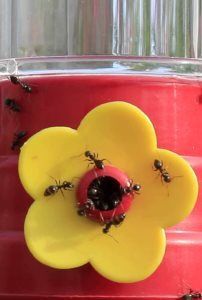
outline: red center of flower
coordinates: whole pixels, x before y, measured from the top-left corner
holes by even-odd
[[[132,189],[129,189],[131,182],[127,175],[120,170],[112,166],[105,166],[104,169],[100,169],[94,168],[87,172],[81,179],[78,186],[77,191],[77,200],[78,212],[80,215],[84,215],[94,220],[104,223],[111,221],[114,217],[119,216],[126,213],[130,207],[133,199],[134,194]]]

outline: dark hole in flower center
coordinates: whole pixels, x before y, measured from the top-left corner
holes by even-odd
[[[92,200],[96,209],[103,211],[105,211],[113,209],[118,206],[122,199],[121,186],[119,182],[115,179],[113,177],[107,176],[100,176],[92,181],[88,188],[87,194],[88,198]]]

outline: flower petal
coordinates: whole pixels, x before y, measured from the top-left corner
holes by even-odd
[[[28,212],[25,222],[25,237],[28,247],[35,258],[42,263],[55,268],[73,268],[84,264],[88,262],[91,251],[89,249],[94,237],[96,237],[100,231],[100,226],[99,224],[77,214],[75,203],[75,193],[70,191],[64,191],[65,199],[60,192],[50,198],[39,199],[33,203]]]
[[[164,255],[166,242],[165,237],[164,230],[151,223],[148,219],[141,219],[136,213],[136,216],[130,212],[120,227],[110,229],[110,235],[102,234],[102,237],[94,243],[93,256],[90,261],[94,268],[103,276],[113,281],[120,282],[134,282],[142,280],[146,278],[154,272],[161,262]]]
[[[147,154],[156,148],[156,138],[154,129],[152,124],[145,114],[135,106],[125,102],[118,101],[104,104],[97,107],[88,113],[82,121],[78,129],[79,134],[81,134],[89,148],[89,150],[98,154],[100,159],[104,158],[110,161],[110,163],[126,172],[129,176],[132,168],[131,162],[139,160],[139,157],[147,156]]]
[[[141,194],[136,197],[133,209],[134,210],[141,215],[155,220],[158,225],[164,228],[174,225],[181,221],[190,214],[196,202],[198,193],[198,184],[196,176],[189,164],[180,156],[170,151],[162,149],[158,149],[147,158],[147,167],[145,164],[143,171],[139,176],[140,181],[143,186]],[[171,177],[171,183],[166,183],[164,182],[159,171],[154,171],[153,164],[155,159],[161,160],[163,162],[163,166],[167,171]]]
[[[41,198],[46,188],[51,185],[55,185],[55,180],[65,181],[74,181],[75,177],[81,176],[86,171],[87,167],[84,156],[82,158],[79,164],[78,163],[74,156],[84,153],[84,143],[75,130],[65,127],[51,127],[43,130],[32,136],[24,145],[21,150],[19,161],[19,175],[24,187],[33,198]]]

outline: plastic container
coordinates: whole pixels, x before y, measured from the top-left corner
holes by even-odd
[[[200,60],[185,59],[149,58],[95,56],[91,57],[85,57],[60,57],[4,60],[0,61],[0,99],[2,104],[0,108],[1,125],[0,162],[1,193],[0,214],[0,299],[16,299],[44,299],[50,297],[54,299],[64,298],[69,299],[177,299],[191,290],[202,291],[202,285],[200,275],[202,264],[202,243],[201,192],[193,213],[183,222],[167,231],[167,250],[163,262],[154,274],[144,281],[133,284],[120,284],[111,282],[97,274],[88,264],[82,267],[70,270],[56,270],[43,265],[34,259],[26,247],[23,235],[23,225],[25,216],[32,200],[23,189],[19,181],[17,170],[18,152],[10,150],[14,133],[23,130],[27,131],[28,137],[41,129],[52,126],[69,126],[75,129],[86,113],[98,105],[105,102],[120,100],[129,102],[135,105],[148,115],[155,127],[160,148],[167,148],[181,155],[190,162],[196,173],[200,184],[202,180],[202,143],[200,137],[202,133],[202,78],[202,64]],[[13,85],[7,77],[12,74],[19,76],[20,80],[31,85],[33,89],[32,93],[27,93],[18,85]],[[21,112],[13,112],[3,103],[6,98],[15,99],[21,107]]]

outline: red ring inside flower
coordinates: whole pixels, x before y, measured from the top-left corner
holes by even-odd
[[[105,222],[110,221],[116,216],[126,213],[129,209],[133,199],[133,193],[123,194],[122,189],[127,187],[130,181],[127,175],[117,168],[112,166],[105,166],[104,169],[100,169],[94,168],[87,172],[80,180],[77,190],[77,205],[79,209],[85,209],[85,215],[90,218],[97,221],[105,223]]]

